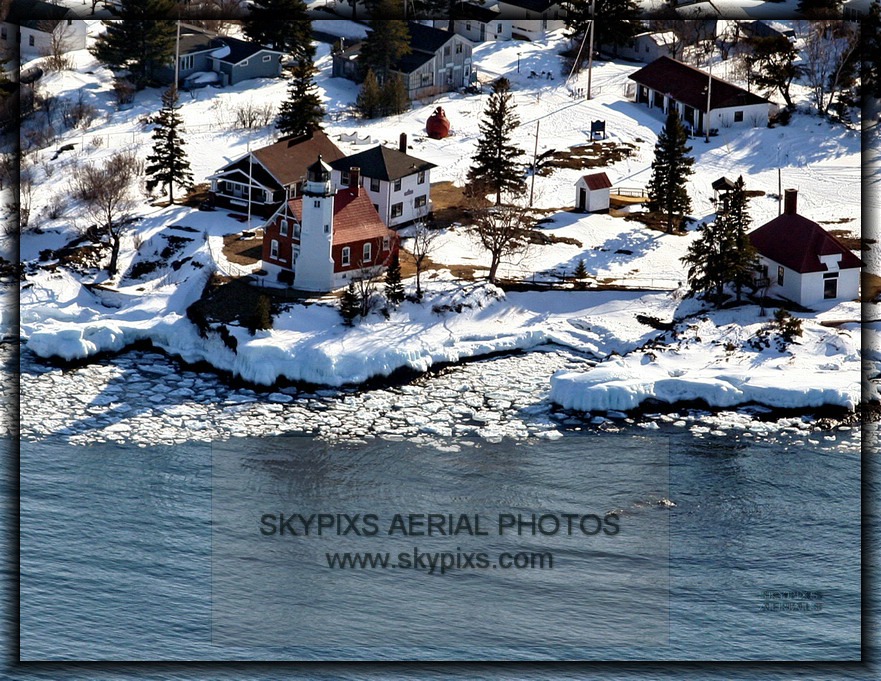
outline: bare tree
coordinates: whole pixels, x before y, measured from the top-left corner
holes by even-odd
[[[431,229],[423,218],[414,223],[412,234],[412,240],[409,250],[413,257],[416,271],[416,295],[417,299],[421,300],[423,294],[421,286],[421,276],[426,260],[438,245],[437,238],[441,232],[435,229]]]
[[[373,304],[374,294],[377,292],[382,272],[382,267],[378,265],[368,265],[361,262],[358,272],[354,275],[352,280],[355,284],[355,288],[360,304],[360,309],[359,313],[361,317],[365,317],[371,310]]]
[[[45,30],[49,35],[49,43],[43,51],[44,65],[48,70],[57,71],[73,69],[73,62],[68,54],[71,39],[75,31],[72,25],[65,20],[60,20],[53,26],[51,21],[40,22],[41,30]]]
[[[530,233],[532,229],[532,218],[527,209],[516,205],[504,205],[475,209],[474,214],[474,223],[469,230],[479,245],[490,254],[491,262],[487,279],[495,284],[498,269],[502,262],[510,262],[517,256],[525,256],[530,244]]]
[[[855,67],[855,59],[860,43],[858,27],[853,22],[825,21],[799,22],[799,29],[804,39],[803,59],[805,79],[812,92],[812,98],[819,113],[824,115],[828,113],[835,100],[848,85]]]
[[[81,167],[73,182],[73,195],[84,203],[85,214],[95,223],[88,229],[87,234],[96,241],[108,240],[111,248],[111,257],[107,272],[112,276],[116,274],[118,269],[118,259],[122,237],[131,220],[131,213],[135,206],[135,201],[132,195],[133,182],[142,169],[142,165],[133,152],[117,152],[101,166],[90,163]]]
[[[29,225],[34,189],[34,167],[29,157],[22,155],[17,179],[18,185],[18,206],[19,222],[21,230],[24,231]]]

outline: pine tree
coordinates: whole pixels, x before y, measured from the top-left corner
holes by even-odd
[[[501,205],[501,192],[515,192],[524,190],[526,185],[522,173],[521,166],[515,160],[525,152],[511,143],[513,132],[519,124],[519,118],[515,113],[509,81],[503,77],[494,82],[484,115],[484,119],[479,123],[480,136],[472,166],[468,172],[468,181],[495,193],[496,197],[496,205]]]
[[[363,75],[372,70],[380,84],[384,83],[400,58],[411,53],[409,32],[406,20],[392,19],[401,9],[391,0],[381,0],[372,16],[374,17],[370,25],[371,29],[361,45],[358,58],[359,68]]]
[[[398,254],[395,254],[390,263],[387,269],[385,279],[385,295],[389,303],[394,306],[398,305],[404,300],[405,292],[403,284],[399,259]]]
[[[279,115],[276,127],[285,135],[303,135],[321,127],[323,116],[323,110],[315,86],[313,78],[316,71],[310,59],[302,59],[293,68],[288,88],[288,97],[280,106]]]
[[[688,267],[689,295],[711,294],[718,304],[721,300],[725,285],[733,284],[740,302],[743,287],[751,284],[754,278],[757,254],[748,237],[747,230],[751,221],[747,211],[748,200],[742,176],[735,182],[735,188],[724,195],[714,223],[702,227],[700,237],[692,243],[682,260]]]
[[[260,330],[271,329],[273,324],[272,320],[271,305],[269,298],[265,295],[260,295],[258,299],[252,322],[252,331]]]
[[[184,147],[182,120],[177,105],[177,90],[172,87],[163,94],[163,107],[156,118],[156,126],[153,132],[153,153],[147,157],[147,164],[145,171],[149,178],[145,184],[150,192],[158,186],[165,187],[171,203],[174,202],[173,188],[175,184],[186,189],[193,187],[193,178]]]
[[[576,286],[579,288],[584,288],[584,280],[588,277],[588,273],[583,259],[580,259],[574,271],[573,272],[573,276],[576,281]]]
[[[255,42],[289,54],[300,60],[307,59],[311,62],[315,54],[315,47],[312,43],[311,30],[311,21],[308,16],[306,5],[302,0],[252,0],[249,5],[249,13],[243,21],[243,31],[248,38]]]
[[[403,79],[396,75],[389,76],[382,86],[380,96],[382,103],[382,109],[386,115],[398,115],[406,112],[410,105],[410,102],[406,86]]]
[[[353,326],[355,318],[359,316],[361,312],[361,300],[356,290],[355,281],[350,281],[349,285],[341,297],[340,302],[340,312],[343,319],[343,324],[349,327]]]
[[[835,19],[840,18],[840,13],[842,0],[799,0],[797,7],[799,13],[810,19],[818,19],[822,18]]]
[[[362,117],[369,119],[378,117],[381,113],[383,108],[382,93],[373,70],[369,70],[361,86],[356,102],[356,108]]]
[[[594,44],[596,49],[603,45],[609,45],[616,48],[626,44],[638,33],[642,30],[640,22],[641,8],[632,0],[595,0],[594,9],[597,19],[594,29]],[[560,4],[566,11],[565,21],[569,36],[580,42],[588,32],[591,18],[591,0],[568,0]],[[584,48],[582,56],[587,57],[587,47]]]
[[[659,135],[655,148],[655,158],[651,165],[652,173],[647,189],[650,210],[662,212],[666,217],[667,233],[673,233],[675,221],[677,228],[684,216],[692,207],[685,183],[687,179],[693,172],[694,159],[688,155],[692,148],[687,143],[688,136],[675,110],[671,108],[664,126]]]
[[[176,28],[174,21],[155,20],[157,16],[173,16],[176,3],[172,0],[122,0],[119,7],[110,10],[117,16],[117,20],[104,22],[106,29],[96,40],[90,52],[101,62],[114,71],[128,69],[131,73],[131,80],[138,89],[143,89],[154,77],[156,70],[173,62]]]
[[[748,42],[750,50],[748,62],[757,69],[753,76],[753,81],[756,85],[767,93],[779,92],[788,107],[793,107],[790,91],[791,83],[803,74],[803,68],[795,63],[798,57],[798,52],[790,40],[781,34],[776,36],[751,38]]]

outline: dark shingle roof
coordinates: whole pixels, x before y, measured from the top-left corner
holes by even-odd
[[[412,21],[408,23],[408,29],[410,37],[410,46],[413,51],[418,51],[434,53],[442,46],[452,38],[454,34],[445,30],[417,23]]]
[[[541,13],[547,10],[553,5],[558,3],[559,0],[501,0],[506,4],[511,5],[535,12]]]
[[[5,20],[34,30],[41,30],[47,32],[51,32],[60,20],[67,18],[76,18],[73,12],[67,7],[56,5],[40,0],[12,0],[8,14]]]
[[[707,89],[709,74],[665,56],[658,59],[632,74],[629,78],[656,91],[667,94],[677,101],[703,112],[707,110]],[[767,103],[767,99],[725,81],[712,77],[711,109]]]
[[[434,163],[427,162],[395,149],[381,145],[331,162],[331,167],[341,172],[347,171],[353,167],[358,167],[362,176],[387,181],[396,180],[415,173],[436,167]]]
[[[859,258],[850,251],[836,238],[827,232],[818,224],[800,215],[784,213],[749,234],[750,241],[760,254],[799,273],[818,272],[827,271],[825,266],[820,260],[818,256],[840,254],[839,269],[859,268],[862,264]]]
[[[453,12],[453,17],[457,19],[473,20],[484,23],[488,23],[500,18],[498,7],[486,7],[468,2],[459,4],[455,5]]]
[[[225,45],[230,48],[230,54],[219,60],[227,63],[236,64],[262,51],[267,51],[279,54],[283,54],[281,52],[255,43],[229,37],[223,37],[216,40],[219,47]]]

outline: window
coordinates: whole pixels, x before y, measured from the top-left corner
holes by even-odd
[[[271,55],[266,55],[262,57],[262,61],[265,63],[266,62],[270,62],[271,60]]]
[[[832,299],[837,298],[838,294],[837,292],[838,282],[838,273],[824,274],[824,299]]]
[[[241,62],[241,64],[243,67],[247,67],[248,65],[248,60],[246,59]]]
[[[299,222],[295,222],[294,225],[294,236],[295,238],[299,238],[301,233],[301,226]]]
[[[402,184],[402,180],[399,178],[394,181],[394,191],[400,191],[401,189]]]
[[[185,70],[190,69],[194,67],[194,55],[185,55],[180,58],[180,69]]]
[[[270,257],[273,259],[278,259],[278,255],[279,251],[278,249],[279,243],[276,239],[271,241]]]
[[[421,74],[421,86],[428,86],[432,84],[433,74],[430,72]]]
[[[390,250],[390,240],[388,236],[384,236],[386,237],[383,237],[383,244],[382,242],[383,251],[386,252]]]
[[[501,34],[503,32],[502,25],[500,22],[498,25],[497,23],[497,28],[496,32],[497,34]]]
[[[734,122],[742,122],[744,119],[744,112],[742,111],[735,111],[734,114]]]
[[[471,23],[472,22],[468,21],[466,23],[466,31],[470,32],[471,30]]]
[[[314,200],[313,205],[315,206],[313,207],[319,208],[321,207],[321,203],[320,200]]]
[[[295,247],[293,250],[292,261],[292,266],[294,263],[295,265],[300,253],[300,251],[299,247]]]
[[[67,21],[67,25],[70,26],[71,26],[73,21],[72,19],[68,19]]]
[[[415,202],[414,204],[416,208],[424,207],[427,203],[427,199],[426,195],[424,195],[416,197]]]
[[[376,192],[380,191],[380,182],[378,179],[374,178],[370,178],[370,190]]]
[[[777,284],[782,286],[784,283],[784,267],[782,266],[778,266],[777,271]]]
[[[456,54],[461,54],[463,50],[462,44],[461,43],[456,45],[456,51],[455,49]]]
[[[391,206],[391,211],[390,216],[391,218],[400,217],[403,212],[403,203],[396,203]]]
[[[28,39],[29,41],[29,46],[34,46],[35,44],[35,37],[32,35],[30,35]]]
[[[424,184],[425,182],[425,171],[420,171],[417,175],[417,183],[420,184]]]
[[[364,244],[363,249],[363,263],[372,262],[372,246],[369,242]]]
[[[329,224],[325,224],[324,227],[324,232],[325,234],[329,234],[330,232],[330,226]]]
[[[349,266],[351,262],[351,251],[350,247],[343,247],[341,254],[341,260],[343,266]]]
[[[445,57],[449,57],[451,53],[451,50],[449,45],[445,45],[447,46],[444,46],[444,50],[443,52]]]
[[[350,174],[348,171],[345,171],[341,172],[341,184],[344,186],[348,186],[350,182]]]
[[[288,222],[286,219],[282,219],[280,225],[280,235],[283,236],[287,236],[288,234]]]

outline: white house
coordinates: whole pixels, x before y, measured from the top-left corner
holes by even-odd
[[[749,234],[750,241],[759,253],[760,267],[769,284],[768,294],[791,300],[805,307],[826,301],[856,299],[859,293],[861,262],[857,256],[818,224],[797,213],[797,190],[787,189],[784,195],[784,210],[782,214]]]
[[[565,27],[565,12],[558,0],[500,0],[497,4],[501,16],[509,23],[512,37],[533,40],[539,40],[545,38],[549,32],[560,29]]]
[[[86,23],[78,19],[76,14],[69,8],[37,0],[12,0],[7,17],[0,24],[0,47],[11,53],[19,53],[22,59],[30,59],[51,54],[60,54],[86,48]]]
[[[406,135],[402,134],[399,150],[380,145],[329,163],[333,170],[334,183],[335,187],[349,187],[351,179],[351,170],[357,167],[361,183],[383,222],[391,228],[405,225],[425,216],[431,211],[430,186],[430,171],[436,165],[406,154]]]
[[[614,54],[619,57],[645,63],[649,63],[663,56],[676,58],[682,49],[683,45],[682,39],[674,32],[647,31],[636,35],[624,45],[618,46],[604,46],[604,50]]]
[[[688,127],[698,134],[704,134],[706,121],[710,130],[734,127],[766,127],[771,110],[771,103],[767,99],[714,76],[710,78],[708,73],[665,56],[659,58],[628,77],[636,83],[635,101],[651,108],[658,108],[666,115],[672,107]]]
[[[493,40],[510,40],[512,36],[512,22],[502,18],[497,2],[490,0],[482,4],[477,0],[473,2],[459,2],[453,8],[453,29],[455,33],[466,38],[472,42],[477,43]],[[436,28],[446,29],[449,25],[449,19],[437,19],[432,22]]]
[[[596,212],[610,209],[610,191],[612,184],[604,171],[582,176],[576,183],[576,205],[578,210],[582,212]]]

